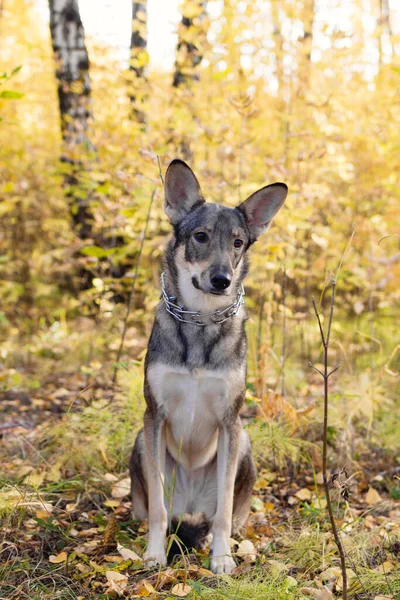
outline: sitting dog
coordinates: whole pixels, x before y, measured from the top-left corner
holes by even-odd
[[[256,474],[249,437],[242,428],[239,412],[245,398],[246,364],[246,342],[243,280],[248,270],[247,250],[268,227],[287,197],[287,186],[281,182],[269,185],[256,192],[236,208],[205,202],[194,172],[181,160],[172,160],[165,175],[165,210],[175,231],[167,246],[164,258],[164,271],[161,278],[162,296],[158,306],[146,356],[144,392],[147,407],[144,417],[144,427],[137,436],[130,462],[133,518],[149,520],[149,536],[145,560],[149,566],[166,564],[166,536],[168,527],[175,527],[177,535],[187,546],[198,547],[210,531],[212,535],[211,568],[215,573],[230,573],[235,566],[230,549],[231,528],[241,526],[247,518]]]

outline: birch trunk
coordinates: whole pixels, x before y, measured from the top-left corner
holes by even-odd
[[[279,13],[279,0],[272,0],[271,5],[271,12],[273,28],[273,36],[275,48],[275,72],[278,84],[279,94],[282,100],[284,96],[283,92],[284,90],[284,76],[283,61],[284,51],[283,46],[284,42],[284,38],[281,31],[281,21]]]
[[[378,32],[379,54],[379,68],[380,70],[384,62],[384,58],[385,52],[384,48],[386,44],[389,51],[387,54],[390,54],[393,58],[393,52],[392,33],[390,19],[390,13],[389,0],[379,0],[379,12],[380,10],[378,25]]]
[[[313,30],[315,15],[315,0],[303,0],[301,15],[301,19],[303,24],[303,34],[299,40],[300,43],[298,61],[298,71],[300,91],[300,95],[304,96],[304,93],[309,86],[311,71],[311,57],[313,38]]]
[[[132,24],[130,64],[129,67],[132,75],[130,97],[134,117],[140,122],[144,123],[146,119],[141,106],[147,95],[147,90],[145,74],[145,69],[149,60],[147,49],[147,0],[132,1]]]
[[[65,143],[65,152],[74,155],[76,146],[83,144],[88,148],[92,149],[88,134],[88,125],[92,117],[91,88],[88,53],[85,45],[84,28],[80,17],[78,4],[77,0],[49,0],[50,16],[50,27],[52,42],[56,64],[56,76],[58,83],[58,91],[62,136]],[[66,157],[71,160],[72,156]]]
[[[77,0],[49,0],[50,18],[50,30],[56,65],[56,76],[58,87],[61,132],[63,140],[63,148],[61,161],[70,165],[64,177],[64,184],[71,209],[71,215],[75,230],[81,239],[92,239],[91,195],[82,182],[83,174],[90,170],[87,164],[88,153],[94,150],[88,134],[88,129],[92,116],[91,85],[89,73],[89,60],[85,42],[84,28],[81,19]],[[91,274],[83,270],[81,274],[83,288],[91,281]]]
[[[178,87],[199,80],[199,75],[196,69],[200,64],[203,58],[207,39],[208,22],[206,9],[207,5],[207,0],[189,0],[183,3],[182,12],[182,19],[178,29],[178,39],[173,86]]]

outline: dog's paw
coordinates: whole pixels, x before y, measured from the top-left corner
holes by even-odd
[[[166,566],[167,562],[167,558],[165,552],[164,553],[160,553],[150,552],[147,551],[144,556],[144,559],[145,563],[148,568],[159,566]]]
[[[236,566],[236,565],[233,559],[230,555],[223,555],[221,556],[213,556],[211,562],[211,569],[213,573],[220,574],[230,574]]]

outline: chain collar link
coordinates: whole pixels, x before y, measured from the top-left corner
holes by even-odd
[[[242,284],[241,284],[235,301],[223,310],[217,310],[211,313],[203,313],[196,311],[190,311],[185,309],[185,307],[177,305],[176,302],[177,298],[173,296],[168,296],[165,284],[165,271],[161,275],[161,285],[162,299],[164,302],[167,312],[180,322],[188,323],[203,327],[209,325],[218,324],[222,323],[232,317],[236,316],[239,312],[244,303],[245,290]]]

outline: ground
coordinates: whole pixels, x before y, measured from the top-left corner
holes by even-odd
[[[231,541],[237,567],[231,577],[213,575],[209,569],[208,550],[188,556],[184,554],[164,570],[146,569],[141,559],[146,543],[147,523],[131,520],[127,458],[140,422],[143,406],[141,391],[142,367],[138,361],[130,372],[122,369],[116,386],[112,385],[97,363],[81,372],[47,373],[40,386],[5,385],[2,394],[3,421],[0,426],[2,474],[0,493],[1,536],[0,541],[0,597],[9,599],[142,597],[235,598],[284,599],[313,597],[323,600],[342,597],[342,581],[338,556],[327,514],[322,482],[320,440],[313,417],[320,382],[316,374],[311,374],[308,382],[310,391],[302,408],[296,410],[280,395],[270,391],[261,402],[250,390],[242,418],[251,435],[258,466],[258,477],[254,491],[251,514],[243,531]],[[351,599],[400,599],[399,555],[400,551],[400,513],[399,466],[394,452],[379,447],[370,437],[362,420],[353,434],[365,438],[362,452],[344,466],[341,461],[341,447],[346,445],[338,433],[332,430],[329,444],[331,489],[335,515],[345,549]]]

